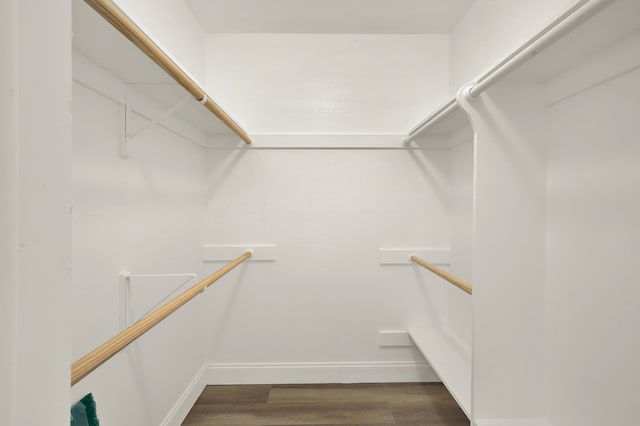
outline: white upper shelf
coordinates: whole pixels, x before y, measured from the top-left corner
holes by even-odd
[[[82,0],[73,0],[73,48],[124,82],[132,85],[140,92],[163,107],[168,109],[187,97],[189,93],[158,65],[133,43],[117,30],[107,21]],[[234,134],[233,130],[219,118],[214,115],[206,108],[194,101],[184,105],[176,114],[185,121],[204,132],[210,134]]]
[[[604,51],[609,47],[640,32],[640,0],[586,0],[580,2],[497,64],[487,72],[477,77],[469,86],[476,86],[470,92],[474,97],[502,79],[513,82],[548,82],[575,66]],[[449,109],[434,112],[410,133],[406,140],[415,140],[418,146],[430,147],[435,146],[453,146],[460,136],[467,137],[467,131],[470,127],[464,112],[458,107],[454,97],[446,105]]]
[[[473,131],[465,112],[459,106],[456,99],[452,98],[446,103],[415,127],[404,140],[404,146],[417,146],[421,148],[449,148],[463,142],[467,141],[473,137]]]
[[[453,111],[442,118],[429,127],[429,129],[424,133],[432,135],[449,135],[458,131],[468,126],[470,131],[469,122],[463,110],[456,105]]]
[[[208,134],[233,134],[233,132],[224,124],[203,107],[194,101],[183,106],[176,114],[178,116],[190,124]],[[135,89],[139,91],[157,103],[168,108],[172,106],[189,94],[178,84],[173,82],[169,84],[135,84]]]
[[[547,82],[599,52],[639,31],[640,31],[640,0],[615,0],[574,28],[570,29],[559,38],[529,59],[521,66],[515,69],[507,78],[511,81],[534,82]]]

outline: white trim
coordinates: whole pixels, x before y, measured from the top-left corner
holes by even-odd
[[[368,134],[344,133],[340,134],[324,133],[251,133],[252,143],[251,148],[355,148],[399,148],[404,137],[404,134]],[[212,136],[209,141],[209,146],[225,148],[230,147],[226,145],[228,138],[221,138],[218,136]]]
[[[309,136],[315,137],[326,136],[352,136],[367,137],[388,136],[392,136],[396,137],[404,135],[402,133],[392,132],[369,133],[365,132],[296,132],[252,132],[252,136],[258,136],[262,137],[265,136],[297,136],[295,137],[302,136],[308,137]]]
[[[379,248],[379,263],[384,265],[387,264],[400,264],[411,265],[412,263],[411,256],[415,255],[433,264],[440,265],[450,265],[451,261],[449,248],[436,249],[422,248]]]
[[[275,244],[249,244],[223,245],[205,244],[203,248],[203,258],[205,262],[212,262],[231,261],[233,260],[246,251],[252,251],[252,256],[247,261],[275,261],[277,256],[277,248]]]
[[[207,365],[206,382],[209,385],[250,384],[299,384],[322,383],[364,383],[419,382],[440,382],[439,378],[428,364],[424,362],[348,362],[326,363],[220,363]]]
[[[160,425],[163,426],[177,426],[181,425],[207,384],[205,380],[206,376],[207,366],[203,365],[196,375],[176,402]]]
[[[480,419],[475,422],[475,426],[553,426],[546,419],[542,418],[535,418],[533,419]]]
[[[449,135],[445,134],[437,134],[421,133],[413,139],[408,143],[402,143],[401,146],[404,149],[418,148],[419,149],[449,149],[450,147]]]

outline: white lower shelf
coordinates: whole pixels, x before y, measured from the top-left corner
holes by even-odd
[[[471,419],[471,360],[469,356],[461,350],[443,333],[437,330],[430,328],[410,328],[407,330],[415,344],[465,413]]]

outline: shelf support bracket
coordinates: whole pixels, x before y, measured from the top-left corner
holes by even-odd
[[[119,274],[120,311],[119,320],[121,331],[127,328],[131,323],[139,320],[145,317],[153,310],[186,284],[192,280],[197,280],[197,275],[193,273],[159,274],[134,274],[124,271]],[[181,284],[145,313],[135,320],[129,317],[133,315],[131,311],[131,278],[146,278],[144,277],[151,278],[158,277],[179,278],[183,278]]]
[[[193,96],[189,95],[171,107],[153,118],[149,119],[149,122],[135,130],[130,132],[128,122],[133,111],[127,99],[126,105],[121,110],[121,115],[124,114],[122,121],[124,125],[123,137],[120,144],[120,157],[126,159],[130,157],[128,150],[128,143],[136,137],[147,130],[161,123],[180,109],[188,102],[194,100]],[[202,101],[198,101],[196,102],[203,103],[207,101],[207,97],[205,96]]]

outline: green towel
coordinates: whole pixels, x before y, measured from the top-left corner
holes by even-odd
[[[99,422],[97,416],[96,405],[91,392],[71,407],[71,417],[70,426],[99,426]]]

